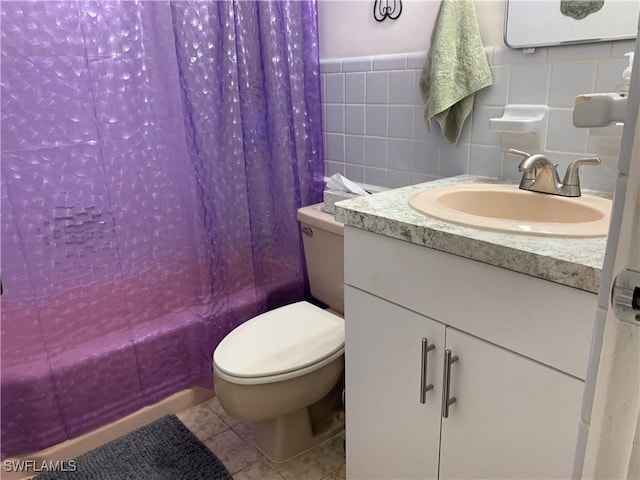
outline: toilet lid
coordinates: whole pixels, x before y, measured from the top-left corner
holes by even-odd
[[[344,319],[306,302],[298,302],[265,313],[251,319],[235,329],[223,339],[214,352],[214,363],[219,370],[229,375],[237,377],[255,377],[270,376],[302,369],[319,362],[335,353],[344,347]]]

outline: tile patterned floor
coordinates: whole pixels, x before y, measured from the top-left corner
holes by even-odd
[[[217,399],[213,399],[183,411],[177,415],[180,420],[223,462],[235,480],[342,480],[346,479],[345,464],[345,456],[343,448],[344,432],[312,450],[285,462],[277,464],[272,462],[257,450],[252,444],[252,424],[243,423],[231,418],[224,412]]]

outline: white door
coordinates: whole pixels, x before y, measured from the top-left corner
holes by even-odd
[[[440,466],[439,479],[563,479],[570,478],[579,419],[577,412],[584,386],[582,381],[534,361],[447,326],[446,333],[446,348],[459,359],[450,366],[450,396],[457,399],[450,407],[448,418],[442,418]]]
[[[347,479],[384,479],[388,480],[411,479],[437,479],[439,449],[442,354],[445,327],[441,324],[347,285],[345,291],[348,320],[345,324],[346,332],[346,380],[349,386],[346,399],[346,429]],[[426,381],[434,386],[421,399],[422,341],[423,337],[436,347],[425,354],[427,362]]]
[[[610,478],[621,479],[640,478],[640,453],[638,445],[638,432],[640,417],[640,315],[639,309],[630,316],[616,315],[610,302],[612,285],[616,277],[626,270],[640,273],[640,122],[637,117],[640,100],[640,36],[636,42],[636,54],[623,134],[613,212],[600,288],[595,332],[583,402],[581,426],[573,478]],[[640,288],[640,283],[633,280],[634,284]]]

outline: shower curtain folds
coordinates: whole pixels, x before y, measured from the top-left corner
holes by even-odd
[[[1,33],[2,283],[0,338],[2,458],[39,450],[89,431],[194,385],[211,388],[211,353],[224,335],[244,321],[268,309],[302,299],[305,293],[304,263],[295,215],[297,207],[321,200],[323,172],[316,0],[294,1],[164,1],[152,2],[110,1],[0,2]]]

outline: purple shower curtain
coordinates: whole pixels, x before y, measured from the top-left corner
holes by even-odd
[[[2,201],[1,394],[2,457],[34,451],[81,434],[190,386],[211,387],[211,352],[224,335],[254,314],[304,297],[304,265],[295,214],[298,206],[320,201],[323,175],[316,8],[315,0],[269,2],[231,1],[195,2],[2,2],[0,6],[2,35],[1,98]]]

